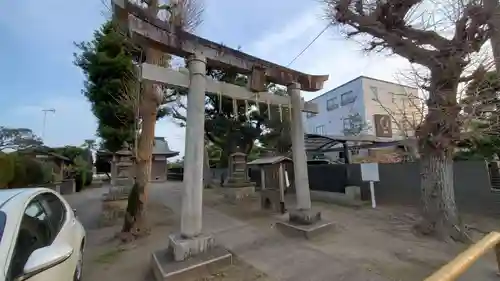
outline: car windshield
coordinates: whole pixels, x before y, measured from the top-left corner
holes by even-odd
[[[3,235],[6,222],[6,214],[4,212],[0,211],[0,243],[2,240]]]

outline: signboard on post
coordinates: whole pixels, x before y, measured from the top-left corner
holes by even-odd
[[[361,172],[362,180],[365,181],[371,181],[378,182],[379,180],[379,176],[378,163],[361,163]]]
[[[361,166],[361,173],[362,181],[368,181],[370,185],[370,189],[372,206],[374,208],[376,208],[376,203],[374,187],[374,182],[378,182],[380,181],[379,176],[378,163],[363,163],[359,166]]]

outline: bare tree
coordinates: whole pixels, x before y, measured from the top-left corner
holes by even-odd
[[[416,132],[421,160],[422,222],[416,227],[420,232],[437,236],[446,239],[450,238],[462,240],[467,238],[457,212],[453,187],[453,152],[456,143],[459,139],[461,125],[459,120],[460,106],[457,101],[458,88],[465,68],[469,65],[471,56],[480,50],[484,43],[489,39],[490,31],[488,23],[492,13],[483,7],[481,1],[455,1],[448,3],[436,3],[420,0],[388,0],[384,1],[342,0],[325,0],[328,20],[351,28],[348,35],[353,36],[364,34],[371,36],[367,50],[388,50],[428,69],[429,75],[423,86],[429,95],[426,101],[426,116]]]
[[[491,42],[493,54],[497,72],[500,76],[500,2],[497,0],[484,0],[484,4],[486,9],[493,12],[493,16],[490,19],[489,24],[491,31],[492,29],[491,36]]]
[[[401,138],[405,153],[403,161],[414,161],[420,158],[418,147],[415,137],[416,131],[423,122],[426,112],[425,104],[426,96],[424,93],[409,91],[407,87],[402,86],[400,91],[385,95],[377,95],[373,97],[373,101],[377,103],[378,107],[386,114],[390,117],[393,125],[393,132],[395,131],[397,136]],[[411,71],[412,76],[418,75],[418,73],[415,69]],[[418,80],[415,80],[415,84],[418,85]],[[415,77],[406,77],[407,78],[415,79]]]

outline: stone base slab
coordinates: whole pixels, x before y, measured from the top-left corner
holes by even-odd
[[[128,200],[124,199],[125,200],[102,201],[102,211],[99,220],[99,226],[110,226],[116,224],[118,220],[125,216]]]
[[[129,196],[132,189],[132,186],[114,186],[110,187],[109,192],[104,195],[104,200],[107,201],[126,200]]]
[[[201,234],[199,236],[192,238],[184,238],[179,234],[171,234],[168,238],[169,244],[169,248],[175,261],[182,261],[187,259],[193,256],[206,252],[211,249],[215,247],[215,241],[213,237],[209,235]]]
[[[330,222],[319,221],[313,224],[305,225],[300,225],[289,222],[283,221],[275,223],[279,231],[288,236],[304,238],[308,239],[312,239],[323,234],[324,234],[333,228],[334,224]]]
[[[290,210],[289,215],[289,219],[290,223],[294,224],[303,225],[311,225],[316,223],[317,222],[321,221],[321,214],[319,211],[315,211],[310,209],[306,210],[300,209],[293,209],[295,210]]]
[[[215,246],[207,251],[191,257],[183,261],[175,261],[170,249],[164,249],[153,252],[151,264],[154,276],[156,281],[174,281],[197,280],[203,280],[223,268],[232,264],[232,254],[222,247]]]
[[[239,187],[228,187],[224,186],[221,190],[222,193],[226,199],[233,202],[241,200],[247,197],[252,196],[255,192],[255,187],[253,186]]]

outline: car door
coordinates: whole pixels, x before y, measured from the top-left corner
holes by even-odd
[[[82,237],[78,235],[76,220],[71,210],[61,200],[58,196],[53,193],[48,192],[39,195],[38,199],[48,216],[52,234],[52,239],[51,244],[56,245],[60,245],[64,244],[73,247],[73,253],[71,257],[59,265],[56,271],[56,276],[49,272],[48,273],[49,280],[52,281],[55,276],[62,281],[73,280],[74,273],[80,252],[80,246]],[[33,279],[33,281],[44,281],[48,279]]]
[[[18,232],[13,255],[8,269],[7,280],[14,281],[16,277],[21,276],[23,272],[23,268],[32,252],[40,248],[55,244],[65,243],[69,238],[69,234],[64,231],[65,226],[67,223],[67,216],[63,215],[62,223],[60,216],[56,215],[52,211],[50,204],[55,204],[50,200],[53,196],[58,197],[53,194],[45,193],[37,196],[30,201],[25,210],[23,216]],[[72,280],[78,253],[78,248],[70,258],[55,266],[41,272],[29,278],[30,281],[50,281],[55,280],[68,281]],[[73,246],[71,242],[67,244]]]

